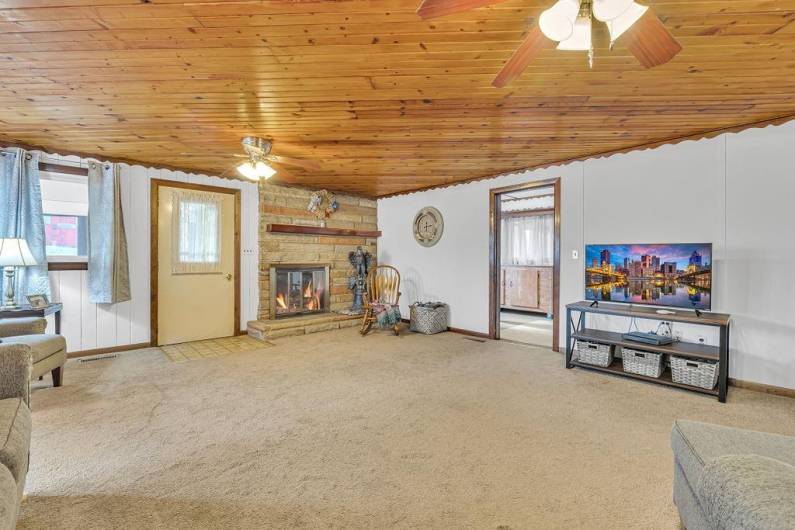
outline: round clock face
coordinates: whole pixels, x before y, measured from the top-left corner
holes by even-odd
[[[420,210],[415,217],[413,225],[414,236],[419,244],[429,247],[435,245],[441,237],[443,232],[443,219],[441,213],[435,208],[431,207],[427,207]]]

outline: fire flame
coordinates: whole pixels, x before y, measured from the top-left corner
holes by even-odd
[[[313,298],[312,282],[309,282],[306,287],[304,291],[303,296],[306,298]]]
[[[287,309],[287,306],[285,302],[284,296],[282,293],[278,293],[275,300],[278,305],[281,309]]]

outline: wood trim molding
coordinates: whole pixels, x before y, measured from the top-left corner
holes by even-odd
[[[241,289],[241,258],[240,254],[241,240],[241,190],[233,188],[205,185],[160,179],[151,179],[150,184],[150,346],[157,346],[158,326],[158,237],[159,192],[160,186],[228,194],[233,195],[235,208],[234,245],[234,321],[233,325],[234,335],[240,335]]]
[[[560,233],[561,211],[561,178],[557,178],[534,181],[514,185],[491,189],[489,193],[489,328],[488,337],[492,339],[499,339],[499,331],[498,326],[500,306],[498,299],[499,295],[500,261],[500,242],[497,236],[502,216],[500,210],[500,194],[521,190],[548,187],[553,187],[554,205],[553,300],[553,339],[552,350],[559,351],[560,307],[560,248],[561,242]]]
[[[481,338],[486,339],[490,338],[487,333],[477,332],[461,328],[449,327],[448,325],[447,331],[450,332],[463,335]],[[410,324],[410,320],[405,318],[401,318],[401,322],[406,324]]]
[[[748,381],[731,378],[729,378],[729,385],[738,388],[779,396],[791,398],[795,398],[795,389],[781,387]]]
[[[73,271],[88,270],[88,262],[52,262],[48,261],[47,265],[49,271]]]
[[[148,341],[143,343],[139,343],[119,346],[78,351],[70,352],[67,355],[68,359],[85,357],[104,354],[115,353],[152,347]]]
[[[328,235],[348,237],[358,237],[375,238],[381,236],[381,231],[346,229],[300,225],[282,224],[267,224],[267,232],[276,233],[284,233],[308,235]]]
[[[421,187],[410,190],[387,194],[377,197],[377,199],[383,199],[438,189],[442,189],[484,180],[495,179],[514,174],[565,165],[574,162],[608,157],[617,154],[621,154],[651,149],[665,145],[673,145],[690,140],[710,139],[725,133],[737,133],[748,129],[761,128],[772,125],[780,125],[795,119],[795,112],[762,120],[714,129],[710,129],[688,135],[672,137],[656,141],[644,143],[620,149],[594,152],[586,155],[542,163],[531,166],[519,167],[515,169],[454,182]]]

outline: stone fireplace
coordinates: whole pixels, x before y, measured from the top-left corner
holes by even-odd
[[[270,298],[271,314],[275,319],[312,314],[329,312],[329,293],[330,289],[329,280],[329,265],[294,264],[275,264],[270,266]]]
[[[353,269],[347,255],[359,247],[376,256],[377,235],[362,235],[356,231],[377,231],[377,204],[374,200],[340,194],[335,195],[340,208],[326,220],[326,233],[310,230],[320,227],[320,221],[306,209],[314,190],[279,185],[261,181],[259,189],[259,295],[258,320],[249,322],[248,333],[255,337],[265,339],[310,333],[360,324],[362,318],[339,313],[352,306],[353,294],[348,288],[348,279]],[[309,229],[301,233],[281,233],[268,230],[273,223]]]

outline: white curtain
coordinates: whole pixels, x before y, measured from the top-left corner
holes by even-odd
[[[172,273],[177,274],[202,273],[221,273],[221,219],[222,197],[218,194],[185,190],[173,190],[172,195]]]
[[[517,216],[503,218],[501,226],[501,261],[503,265],[552,266],[554,261],[554,219],[552,214],[543,214],[543,215]]]

